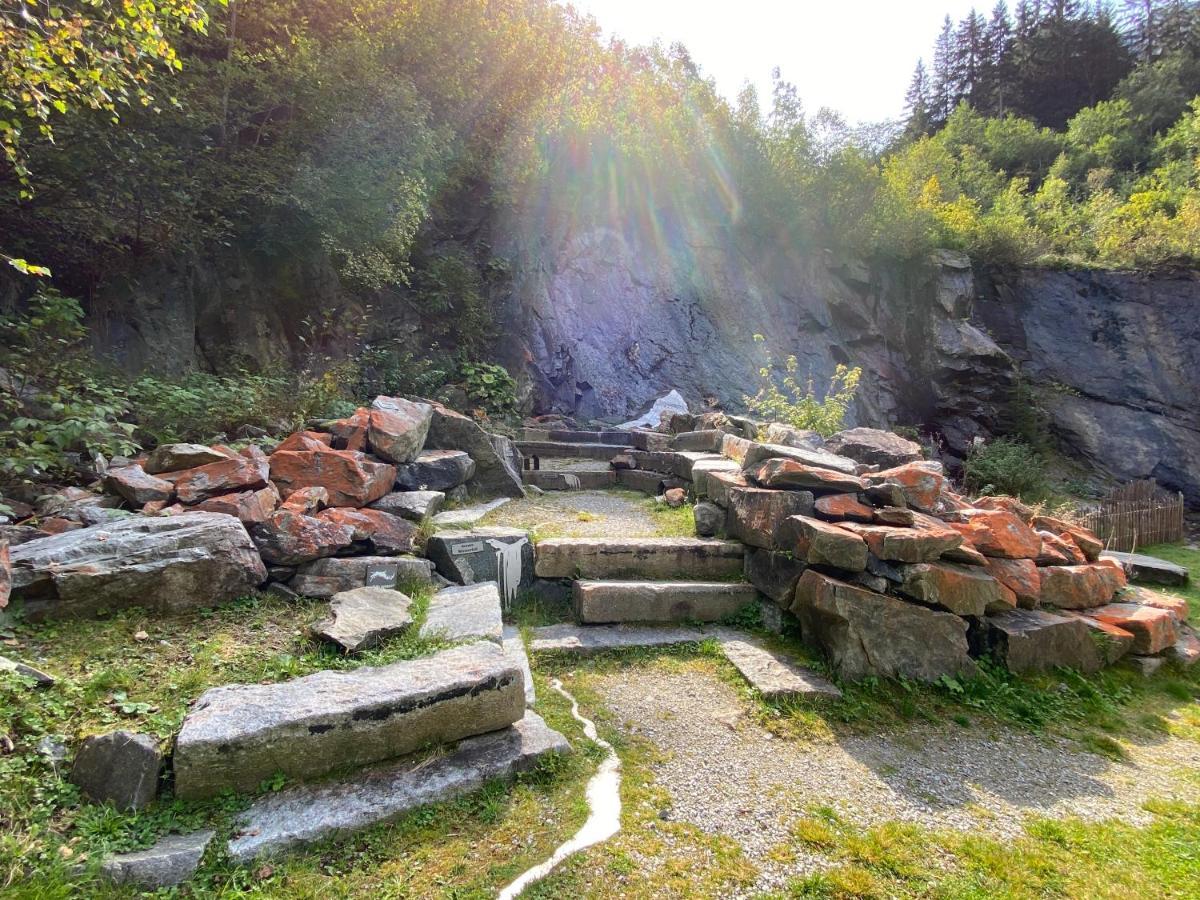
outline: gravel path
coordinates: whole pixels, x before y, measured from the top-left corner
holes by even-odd
[[[659,534],[657,523],[647,510],[640,495],[609,491],[570,491],[566,492],[548,492],[544,495],[511,502],[487,517],[483,524],[532,529],[557,537],[653,537]]]
[[[644,736],[668,754],[668,761],[655,768],[656,780],[672,797],[671,817],[735,839],[763,874],[753,892],[780,888],[789,879],[828,867],[828,861],[801,848],[789,864],[770,860],[768,851],[789,841],[789,827],[815,805],[827,805],[857,824],[870,825],[892,820],[912,821],[926,827],[973,830],[1004,838],[1021,833],[1023,815],[1078,816],[1088,819],[1119,817],[1138,825],[1151,818],[1140,808],[1148,798],[1200,799],[1197,781],[1179,777],[1182,769],[1200,770],[1200,744],[1166,736],[1157,744],[1128,747],[1129,762],[1117,762],[1083,751],[1066,741],[1049,741],[1015,730],[919,726],[887,733],[825,741],[793,742],[776,738],[747,717],[744,702],[730,686],[701,672],[670,673],[632,668],[598,680],[596,686],[624,730]]]

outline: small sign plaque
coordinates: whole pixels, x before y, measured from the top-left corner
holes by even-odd
[[[485,549],[484,541],[474,541],[455,545],[452,549],[452,554],[456,556],[466,555],[481,552]]]
[[[398,570],[396,565],[390,564],[375,564],[367,567],[365,584],[369,587],[383,587],[390,588],[395,586]]]

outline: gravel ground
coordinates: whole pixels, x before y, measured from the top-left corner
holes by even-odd
[[[659,534],[658,526],[639,495],[608,491],[571,491],[567,492],[548,492],[544,495],[511,502],[487,517],[482,524],[534,529],[559,537],[653,537]]]
[[[1006,728],[965,730],[957,727],[920,726],[892,732],[819,742],[792,742],[776,738],[751,720],[735,690],[712,676],[698,672],[669,673],[629,669],[600,679],[596,686],[622,727],[648,739],[668,754],[668,761],[656,767],[656,780],[672,797],[671,817],[735,839],[763,874],[751,894],[779,888],[790,879],[827,867],[826,859],[803,850],[788,864],[769,859],[769,850],[789,841],[789,827],[815,805],[827,805],[861,826],[902,819],[928,827],[979,831],[999,838],[1020,834],[1023,815],[1078,816],[1088,819],[1122,818],[1137,825],[1150,820],[1140,806],[1151,797],[1200,800],[1200,786],[1179,776],[1182,769],[1200,770],[1200,744],[1166,736],[1157,744],[1128,746],[1129,762],[1114,762],[1064,741],[1048,740]]]

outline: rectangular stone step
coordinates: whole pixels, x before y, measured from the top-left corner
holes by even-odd
[[[1114,560],[1126,568],[1132,581],[1144,583],[1154,583],[1172,586],[1185,586],[1189,579],[1188,569],[1175,563],[1142,554],[1107,551],[1101,554],[1101,558]]]
[[[511,727],[462,741],[448,753],[431,759],[405,760],[366,770],[343,779],[310,786],[300,786],[264,796],[239,817],[227,849],[232,861],[243,864],[263,855],[277,854],[394,820],[420,806],[456,797],[481,788],[488,781],[527,770],[548,754],[569,752],[570,746],[561,734],[549,728],[539,715],[529,711]]]
[[[653,580],[678,579],[713,581],[740,578],[743,568],[744,547],[738,542],[694,538],[558,538],[541,541],[536,548],[535,574],[541,578],[602,579],[623,578]]]
[[[767,700],[775,700],[799,698],[834,700],[842,698],[841,690],[828,679],[809,669],[803,667],[786,655],[769,649],[759,641],[741,632],[731,629],[718,629],[717,637],[722,652],[747,681]]]
[[[525,708],[523,675],[518,664],[495,643],[481,642],[447,650],[427,658],[344,672],[327,671],[277,684],[226,685],[204,693],[185,719],[176,742],[174,761],[176,795],[184,799],[208,798],[227,788],[248,793],[279,772],[291,780],[309,779],[402,756],[432,744],[447,742],[507,727],[521,718]]]
[[[573,598],[576,615],[581,623],[634,623],[717,622],[735,614],[758,599],[758,592],[751,584],[716,582],[575,581]]]
[[[632,437],[630,432],[617,430],[591,431],[563,430],[550,430],[548,434],[548,441],[568,443],[587,443],[626,446],[632,446]]]
[[[657,496],[663,493],[663,485],[664,477],[662,473],[638,469],[620,469],[615,472],[617,484],[621,487],[642,492],[652,496]]]
[[[712,635],[701,628],[685,626],[663,627],[639,625],[591,625],[559,624],[534,628],[528,648],[530,653],[544,652],[587,654],[619,649],[667,647],[684,644],[699,643]]]
[[[629,450],[629,445],[588,443],[577,443],[554,441],[519,441],[516,445],[523,455],[529,457],[534,456],[550,458],[568,458],[602,460],[607,461],[618,454]]]
[[[612,487],[617,483],[616,473],[610,469],[605,470],[561,471],[539,470],[526,470],[522,473],[523,483],[549,491],[596,490]]]

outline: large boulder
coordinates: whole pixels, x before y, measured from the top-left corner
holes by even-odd
[[[853,475],[807,465],[794,460],[776,457],[745,471],[750,480],[763,487],[778,489],[805,490],[816,493],[836,494],[861,491],[865,486],[864,482]]]
[[[796,560],[809,565],[827,565],[850,572],[860,572],[866,569],[868,553],[867,545],[859,535],[832,524],[804,516],[793,516],[784,520],[777,530],[776,539],[779,549],[793,553]]]
[[[934,510],[946,480],[939,464],[934,462],[915,462],[874,473],[865,476],[868,483],[874,485],[895,484],[900,487],[909,506],[925,512],[930,512]]]
[[[270,467],[266,457],[249,458],[244,456],[235,456],[196,468],[167,474],[165,479],[173,483],[180,502],[186,504],[195,504],[219,495],[263,488],[267,485],[270,474]]]
[[[1134,635],[1132,653],[1144,655],[1156,654],[1174,645],[1178,636],[1178,622],[1170,610],[1133,603],[1112,603],[1090,610],[1087,615],[1107,624],[1113,625]]]
[[[840,432],[825,440],[824,447],[830,452],[869,465],[878,465],[885,470],[923,459],[923,451],[919,444],[890,432],[871,428],[859,427]]]
[[[247,527],[266,521],[276,509],[279,504],[280,498],[277,490],[271,483],[264,488],[214,497],[196,505],[195,509],[199,511],[221,513],[237,517]]]
[[[128,466],[108,470],[104,480],[105,488],[111,492],[119,495],[135,506],[141,506],[153,501],[169,502],[174,495],[176,489],[172,483],[149,474],[139,465],[133,464]]]
[[[431,450],[421,453],[411,462],[397,466],[396,487],[405,491],[434,491],[447,492],[469,481],[475,475],[476,465],[468,454],[457,450]]]
[[[793,426],[781,423],[772,423],[767,426],[764,443],[793,447],[811,449],[820,449],[825,442],[821,435],[815,431],[800,429]]]
[[[470,531],[458,530],[441,531],[431,536],[426,544],[426,555],[435,565],[440,574],[450,581],[462,585],[490,582],[501,584],[510,592],[529,587],[534,577],[534,548],[526,532],[519,529],[503,527],[482,527]]]
[[[380,510],[419,523],[437,514],[446,500],[446,493],[435,491],[404,491],[390,493],[371,504],[371,508]]]
[[[1043,603],[1063,609],[1087,609],[1101,606],[1109,602],[1120,586],[1117,575],[1109,567],[1099,564],[1086,565],[1058,566],[1042,567],[1039,573],[1041,584],[1041,599]]]
[[[852,680],[870,677],[902,677],[925,681],[936,681],[942,677],[974,673],[975,665],[968,655],[965,621],[957,616],[849,585],[809,568],[798,581],[792,612],[799,618],[805,641],[824,652],[841,677]]]
[[[1085,672],[1093,672],[1102,667],[1104,660],[1091,629],[1077,617],[1052,614],[1046,611],[1017,609],[987,616],[972,627],[970,637],[973,652],[978,656],[991,655],[1015,673],[1046,671],[1058,667],[1070,668]]]
[[[315,516],[320,520],[349,527],[352,531],[353,541],[377,555],[407,554],[416,552],[419,539],[419,527],[395,515],[375,509],[330,508],[322,511]]]
[[[519,498],[524,496],[521,474],[522,464],[521,455],[514,442],[507,437],[487,433],[473,420],[434,402],[432,406],[432,420],[426,442],[427,449],[458,450],[467,453],[476,465],[476,472],[469,485],[478,492],[486,495]]]
[[[278,487],[282,496],[288,497],[298,490],[310,487],[324,487],[329,493],[328,505],[338,507],[363,507],[381,498],[391,491],[395,480],[396,470],[394,466],[378,462],[360,452],[328,450],[280,451],[270,456],[270,478]]]
[[[234,517],[213,513],[188,513],[169,517],[136,517],[39,539],[12,549],[14,596],[23,600],[26,615],[32,619],[96,614],[99,610],[141,606],[161,613],[212,606],[249,593],[267,579],[266,569],[244,526]]]
[[[1004,559],[993,557],[986,557],[984,564],[985,571],[1014,594],[1021,608],[1032,609],[1039,604],[1041,590],[1041,580],[1040,571],[1032,559]]]
[[[227,454],[204,445],[184,443],[159,445],[148,457],[144,465],[145,471],[152,475],[178,471],[200,467],[227,458]]]
[[[807,568],[806,564],[796,559],[792,554],[787,552],[748,548],[745,557],[745,577],[760,592],[774,601],[785,609],[792,605],[797,582]]]
[[[986,556],[1010,559],[1036,559],[1039,555],[1043,540],[1036,531],[1013,513],[1005,510],[984,510],[974,509],[956,513],[957,521],[948,523],[970,541],[972,546]]]
[[[751,546],[766,549],[778,549],[776,534],[781,524],[791,516],[807,516],[813,512],[814,497],[810,492],[777,490],[749,487],[735,487],[728,490],[727,523],[726,530],[730,536]]]
[[[852,522],[841,523],[841,527],[857,534],[865,540],[871,552],[881,560],[914,563],[934,561],[946,553],[961,548],[963,541],[962,536],[952,529],[920,519],[911,527],[869,525]]]
[[[354,543],[354,531],[350,526],[324,520],[283,508],[272,514],[266,521],[255,526],[250,533],[264,561],[276,566],[293,566],[333,555]]]
[[[741,462],[745,471],[749,472],[767,460],[777,458],[789,459],[809,467],[826,469],[854,476],[859,466],[855,461],[819,449],[747,442]],[[727,442],[722,442],[722,453],[729,455]],[[733,452],[740,454],[742,449],[739,445]]]
[[[417,458],[425,444],[433,416],[433,409],[429,404],[393,397],[379,396],[373,402],[369,413],[368,441],[372,452],[385,461],[398,464],[409,463]]]
[[[981,568],[944,562],[911,564],[901,568],[904,580],[899,589],[901,593],[927,604],[941,607],[960,616],[980,616],[987,612],[998,612],[1012,608],[1016,600],[1012,592],[1004,590],[998,581]]]

